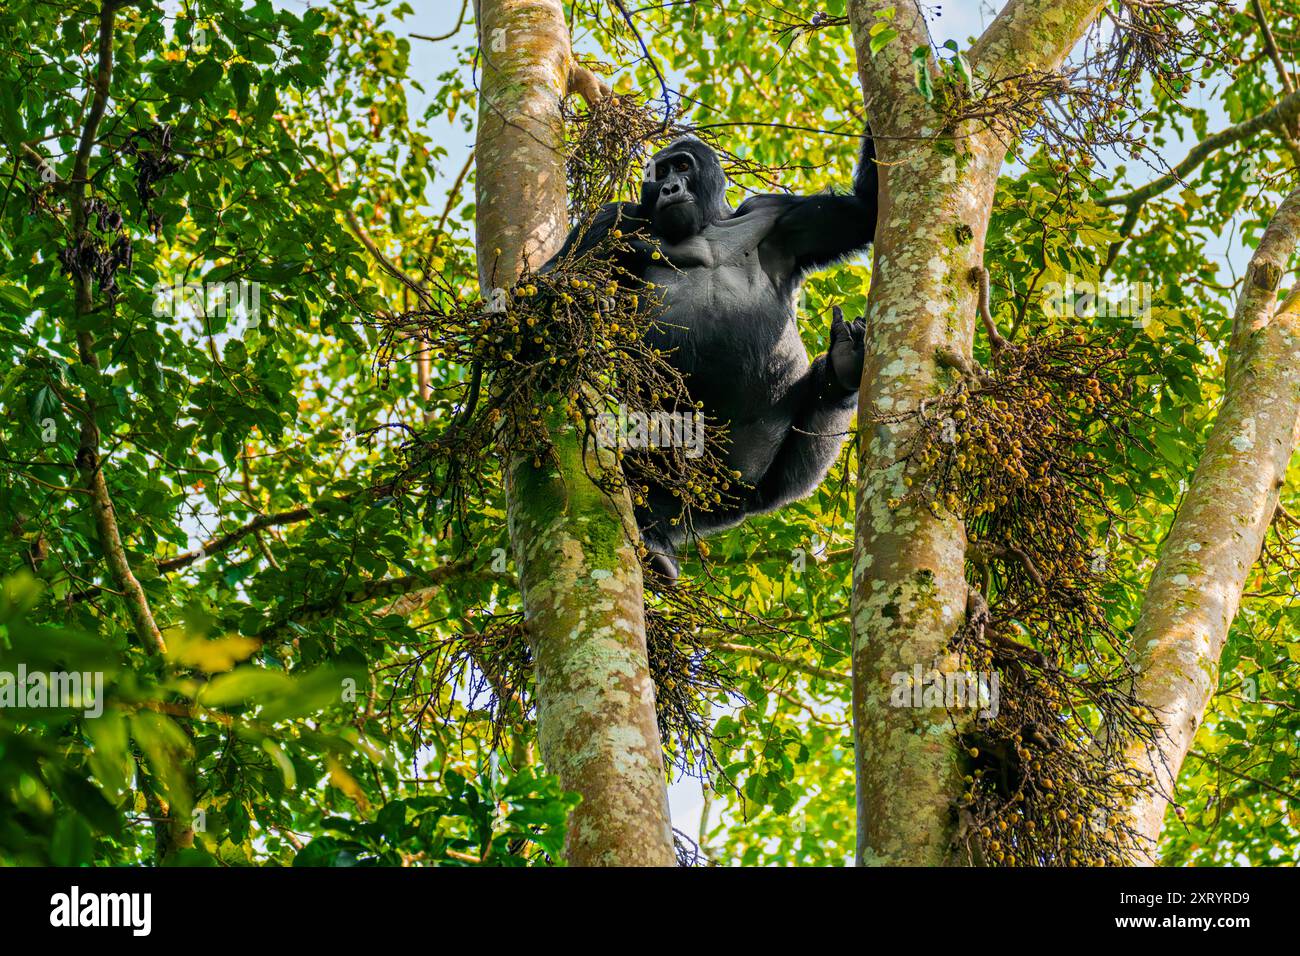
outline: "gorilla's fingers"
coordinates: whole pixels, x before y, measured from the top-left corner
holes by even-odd
[[[842,308],[838,305],[832,307],[832,321],[830,331],[830,340],[832,344],[849,334],[844,321]]]

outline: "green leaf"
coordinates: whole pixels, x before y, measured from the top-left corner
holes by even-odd
[[[31,313],[33,307],[30,295],[24,288],[14,285],[0,285],[0,303],[10,307],[14,313],[24,317]]]
[[[55,866],[68,867],[89,866],[93,860],[94,845],[90,829],[83,817],[73,814],[63,814],[58,817],[55,823],[50,849],[51,860]]]
[[[109,708],[99,718],[86,721],[86,733],[91,743],[89,759],[91,770],[109,791],[119,791],[125,787],[133,770],[126,719],[119,711]]]
[[[221,62],[211,58],[203,60],[197,65],[183,85],[181,89],[182,94],[187,97],[198,97],[208,92],[218,83],[222,76],[223,71]]]
[[[876,55],[898,36],[898,31],[881,23],[876,23],[871,30],[871,37],[869,41],[869,51],[872,56]]]
[[[295,674],[287,687],[272,700],[267,701],[263,706],[262,715],[265,719],[276,721],[315,714],[343,702],[345,690],[367,687],[368,676],[364,673],[346,669],[338,669],[326,666],[302,675]]]
[[[355,843],[346,843],[330,837],[318,837],[296,854],[291,866],[298,867],[351,867],[358,865],[358,857],[364,852],[364,848]]]
[[[264,751],[270,755],[280,769],[282,774],[285,788],[293,789],[296,785],[296,771],[292,763],[278,744],[268,738],[262,740],[261,746]]]
[[[929,47],[921,46],[913,51],[912,58],[914,73],[914,83],[916,87],[927,101],[933,101],[934,95],[928,65],[930,52]]]
[[[290,692],[293,686],[293,680],[285,674],[253,666],[241,666],[226,674],[221,674],[206,684],[197,697],[199,703],[207,707],[220,707],[248,703],[258,703],[273,700]]]
[[[47,774],[56,792],[94,828],[106,833],[114,833],[120,828],[120,819],[116,809],[95,786],[71,770],[51,769]]]

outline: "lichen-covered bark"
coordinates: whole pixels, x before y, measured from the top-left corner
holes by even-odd
[[[906,495],[898,450],[912,426],[872,423],[914,408],[942,391],[951,374],[936,363],[936,352],[945,348],[968,356],[976,311],[975,290],[965,277],[981,260],[997,163],[989,153],[963,156],[963,169],[922,140],[899,140],[880,148],[885,196],[877,233],[873,282],[866,312],[871,333],[859,413],[862,438],[858,465],[857,542],[853,572],[853,654],[860,863],[942,864],[948,847],[952,800],[960,790],[961,771],[953,722],[945,709],[891,707],[892,674],[911,671],[914,663],[946,671],[957,667],[946,646],[964,620],[967,594],[964,576],[965,533],[959,519],[907,501],[891,509],[889,501]],[[957,238],[963,225],[971,231],[966,239]]]
[[[584,798],[570,820],[565,857],[575,865],[672,865],[674,858],[663,762],[646,653],[641,573],[631,534],[635,528],[628,498],[603,494],[587,477],[582,448],[572,426],[556,417],[551,432],[556,454],[538,469],[529,457],[512,460],[507,478],[509,528],[520,580],[528,632],[537,667],[538,734],[544,764]],[[566,224],[561,101],[574,77],[568,34],[560,0],[477,0],[482,75],[477,146],[477,247],[480,282],[486,295],[495,287],[509,287],[525,263],[537,267],[559,248]]]
[[[558,105],[567,92],[570,56],[569,41],[560,1],[553,0],[476,0],[481,71],[478,129],[476,139],[476,245],[480,285],[485,291],[510,285],[523,265],[537,268],[558,249],[566,233],[566,187],[563,161],[564,124]]]
[[[536,469],[528,459],[512,462],[509,521],[526,613],[526,623],[536,660],[539,745],[547,767],[584,798],[570,820],[565,853],[571,863],[585,865],[670,865],[674,860],[661,747],[655,716],[655,689],[647,665],[639,558],[627,531],[635,522],[625,496],[612,500],[583,476],[581,443],[571,424],[555,425],[557,465]]]
[[[914,88],[911,52],[929,42],[914,2],[851,0],[848,7],[867,112],[873,124],[881,168],[881,194],[872,283],[867,305],[868,350],[859,410],[860,441],[852,606],[855,749],[857,766],[858,860],[860,864],[931,865],[948,863],[955,819],[951,805],[962,789],[962,761],[953,716],[943,709],[891,707],[892,675],[919,665],[950,671],[957,664],[946,648],[964,619],[968,592],[964,579],[965,531],[959,518],[908,503],[890,509],[889,500],[905,498],[903,466],[896,460],[908,426],[880,423],[880,419],[918,409],[923,400],[941,393],[953,373],[944,364],[969,362],[977,310],[977,290],[970,280],[971,269],[982,265],[985,237],[1004,146],[977,128],[941,131],[942,119]],[[1052,68],[1061,61],[1100,3],[1065,3],[1074,27],[1062,30],[1054,13],[1036,27],[1034,15],[1017,15],[1014,2],[1003,11],[997,48],[1009,54],[1032,42],[1039,68]],[[868,49],[876,12],[892,7],[899,37],[873,56]],[[1032,2],[1024,5],[1042,13],[1052,4]],[[1004,29],[1009,15],[1016,29]]]
[[[1098,0],[1010,0],[971,49],[970,61],[985,77],[995,78],[1023,72],[1035,63],[1039,69],[1051,69],[1059,65],[1097,16],[1104,4]]]
[[[1257,559],[1296,443],[1300,424],[1300,286],[1276,307],[1279,281],[1300,239],[1300,192],[1289,195],[1262,238],[1247,273],[1234,322],[1226,395],[1200,462],[1163,547],[1135,632],[1136,689],[1139,699],[1154,710],[1163,731],[1152,749],[1135,745],[1131,758],[1155,786],[1134,806],[1135,824],[1147,841],[1135,850],[1134,863],[1154,863],[1154,846],[1181,767],[1217,683],[1219,659],[1251,567]]]

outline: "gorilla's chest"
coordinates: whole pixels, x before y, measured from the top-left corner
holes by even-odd
[[[763,212],[725,220],[682,242],[661,247],[663,258],[649,267],[644,278],[654,283],[663,308],[650,339],[655,346],[670,351],[670,362],[685,374],[692,397],[704,404],[706,414],[736,425],[770,419],[769,409],[782,403],[790,386],[808,368],[808,359],[795,325],[797,286],[786,281],[788,274],[763,245],[776,216]]]
[[[664,323],[691,330],[697,339],[713,333],[721,333],[736,325],[757,326],[770,325],[773,316],[786,313],[786,304],[779,300],[778,291],[761,265],[757,252],[740,253],[735,259],[714,255],[705,246],[706,252],[690,261],[670,266],[655,266],[647,271],[647,279],[654,282],[662,298]]]
[[[709,224],[699,235],[661,247],[663,259],[652,264],[644,277],[654,283],[664,305],[659,324],[662,343],[678,350],[681,368],[693,370],[703,362],[723,372],[728,366],[741,365],[744,371],[763,364],[762,357],[781,345],[795,318],[794,289],[789,289],[762,244],[776,217],[766,211]]]

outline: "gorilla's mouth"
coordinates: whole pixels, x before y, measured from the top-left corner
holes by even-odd
[[[679,196],[667,197],[658,203],[658,208],[664,209],[685,203],[694,203],[694,198],[688,195],[677,195]]]

